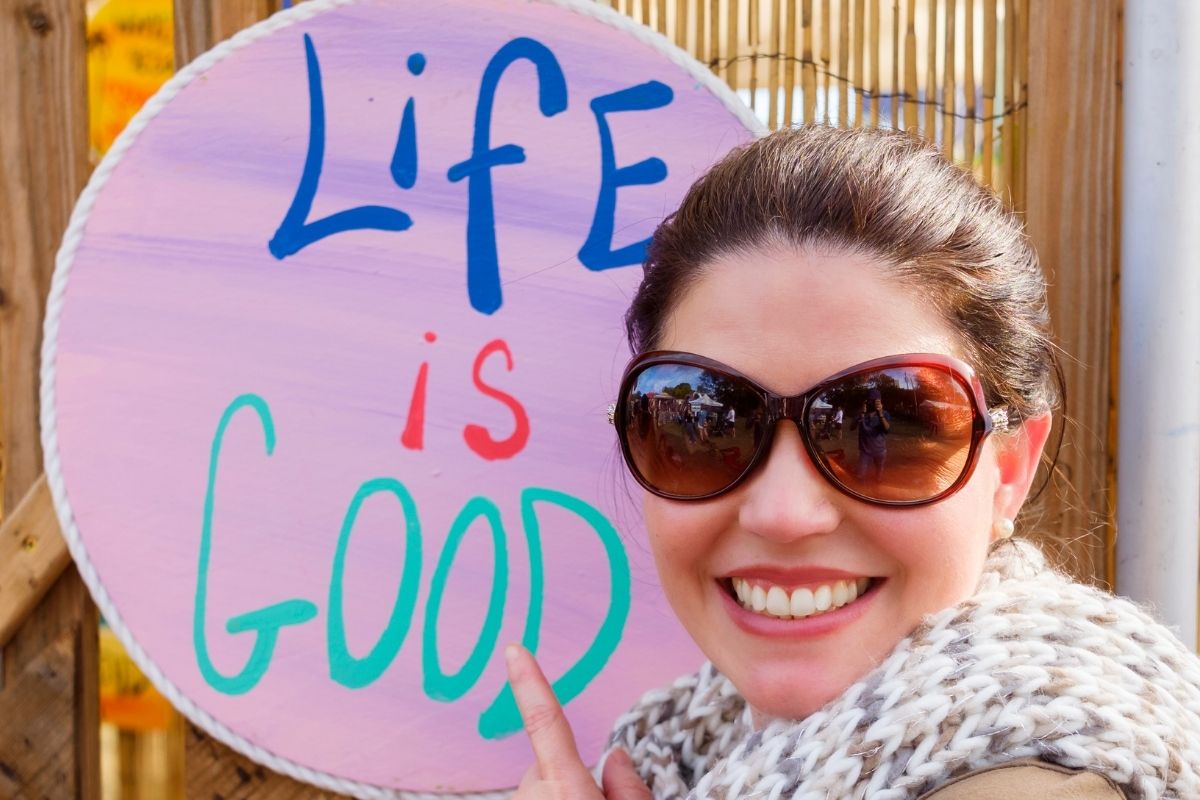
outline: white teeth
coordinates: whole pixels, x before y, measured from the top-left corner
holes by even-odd
[[[757,585],[753,587],[751,597],[751,604],[754,611],[763,612],[766,608],[766,594],[762,587]]]
[[[786,616],[790,615],[790,602],[788,594],[781,588],[777,586],[772,586],[767,594],[766,603],[766,610],[771,614],[775,616]]]
[[[765,615],[784,619],[801,618],[839,608],[856,600],[870,585],[870,578],[837,581],[812,588],[801,587],[789,592],[781,586],[754,584],[745,579],[734,576],[731,580],[733,592],[743,607]]]
[[[790,608],[792,616],[797,617],[801,617],[809,615],[815,612],[816,608],[813,599],[812,591],[806,588],[798,588],[792,592],[790,600]]]
[[[814,602],[818,611],[828,611],[832,604],[832,591],[829,585],[821,585],[814,593]]]

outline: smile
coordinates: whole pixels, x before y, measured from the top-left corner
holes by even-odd
[[[854,579],[838,580],[813,586],[789,588],[759,580],[754,580],[733,576],[728,584],[732,594],[743,608],[760,615],[778,619],[797,619],[817,616],[851,604],[871,587],[871,579],[864,577]]]

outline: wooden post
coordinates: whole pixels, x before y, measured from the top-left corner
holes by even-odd
[[[779,23],[782,27],[782,41],[778,65],[782,71],[783,81],[783,106],[781,127],[794,125],[796,114],[794,107],[795,78],[797,66],[796,55],[797,21],[796,7],[794,3],[786,3],[785,18]],[[803,119],[807,122],[811,122],[811,114],[806,114]],[[811,7],[808,11],[811,17]],[[811,59],[811,53],[807,56]]]
[[[1023,209],[1029,231],[1050,281],[1050,308],[1058,338],[1067,355],[1062,361],[1066,379],[1069,421],[1059,459],[1063,497],[1049,497],[1042,526],[1069,551],[1068,567],[1080,577],[1112,583],[1112,467],[1115,443],[1109,424],[1116,407],[1114,376],[1117,338],[1115,288],[1118,277],[1119,167],[1121,0],[1065,0],[1055,4],[1025,3],[1029,36],[1027,46],[1020,48],[1027,56],[1027,130],[1037,135],[1021,135],[1026,146]]]
[[[976,148],[975,141],[976,115],[974,57],[975,28],[974,23],[974,0],[968,0],[963,6],[964,29],[963,40],[964,63],[963,80],[963,89],[965,102],[963,128],[963,154],[962,163],[967,169],[974,170]]]
[[[956,131],[955,78],[956,52],[956,15],[955,0],[944,0],[945,6],[943,83],[942,88],[943,116],[942,145],[945,158],[954,161]]]
[[[773,57],[767,62],[770,66],[770,76],[768,83],[770,94],[770,101],[767,105],[767,126],[773,131],[777,128],[791,124],[790,116],[792,104],[789,100],[785,107],[784,121],[780,122],[779,115],[779,72],[781,68],[791,74],[793,62],[783,53],[779,28],[785,22],[781,18],[782,12],[779,0],[772,0],[770,7],[770,53]]]
[[[748,86],[749,102],[751,110],[756,110],[759,66],[759,50],[761,46],[760,37],[760,24],[761,20],[758,0],[748,0],[748,17],[747,34],[750,53],[750,66]]]
[[[36,3],[7,4],[0,21],[0,69],[6,78],[0,101],[0,303],[0,515],[18,518],[3,530],[10,535],[20,526],[22,551],[31,557],[25,579],[47,583],[62,559],[53,550],[58,527],[35,494],[18,516],[13,513],[41,476],[38,381],[43,313],[59,241],[89,172],[86,64],[86,20],[83,0],[42,0]],[[50,586],[36,586],[42,600],[18,625],[4,648],[0,697],[0,796],[99,798],[98,615],[74,567],[69,569]]]
[[[803,0],[801,19],[802,37],[802,88],[804,109],[802,121],[806,124],[811,124],[816,121],[817,83],[813,42],[813,30],[814,22],[812,0]],[[794,88],[794,65],[789,65],[785,90],[788,107],[785,111],[790,125],[796,121],[791,116],[791,105]],[[790,34],[788,39],[789,53],[794,52],[795,38],[795,17],[794,6],[789,5],[789,26]]]
[[[996,0],[984,0],[983,39],[983,74],[982,81],[983,115],[984,122],[982,128],[982,181],[992,185],[994,164],[994,123],[996,84]]]
[[[850,54],[852,82],[852,94],[854,101],[854,116],[853,123],[854,127],[863,127],[864,122],[863,117],[864,108],[863,97],[868,84],[866,76],[865,63],[865,0],[855,0],[853,15],[853,42]]]
[[[903,92],[904,102],[903,122],[905,130],[916,133],[921,131],[917,102],[919,92],[916,35],[916,0],[907,0],[905,19],[904,68]]]
[[[924,103],[924,123],[922,131],[925,138],[932,142],[937,142],[935,115],[937,96],[936,92],[937,82],[936,70],[937,34],[937,0],[927,0],[927,12],[926,59]]]

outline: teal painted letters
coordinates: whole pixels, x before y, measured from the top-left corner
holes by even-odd
[[[551,489],[529,487],[521,493],[521,510],[523,522],[530,545],[532,578],[530,607],[522,642],[532,653],[536,649],[542,612],[543,593],[540,539],[540,527],[534,506],[536,502],[552,503],[575,513],[594,529],[603,544],[609,562],[611,591],[609,608],[593,641],[581,658],[551,685],[560,703],[565,705],[581,693],[603,668],[619,644],[631,604],[630,572],[628,558],[617,531],[599,510],[579,498]],[[510,685],[506,684],[499,695],[479,717],[478,731],[484,739],[497,739],[519,731],[522,723]],[[535,551],[538,561],[533,564]]]
[[[419,519],[415,503],[404,485],[393,478],[378,478],[363,482],[346,513],[338,539],[329,591],[329,609],[327,619],[327,648],[331,678],[349,688],[361,688],[375,681],[393,661],[410,627],[417,597],[421,570],[422,544]],[[352,531],[362,504],[368,497],[381,492],[391,493],[400,503],[405,517],[405,562],[391,616],[383,632],[366,657],[357,659],[348,650],[344,625],[343,586],[346,553]]]
[[[243,394],[232,401],[225,410],[218,425],[211,448],[204,507],[193,619],[193,642],[199,668],[204,679],[213,689],[231,696],[247,693],[261,680],[268,667],[275,648],[280,627],[305,623],[317,614],[316,606],[309,601],[298,599],[288,600],[230,618],[225,625],[230,634],[253,632],[257,634],[251,654],[241,671],[231,677],[217,670],[209,655],[205,630],[208,575],[211,554],[212,526],[215,504],[215,488],[220,453],[227,427],[238,410],[248,406],[257,413],[264,432],[266,454],[270,457],[275,447],[275,431],[268,404],[256,394]]]
[[[425,693],[432,699],[445,702],[456,700],[468,692],[479,679],[497,642],[502,624],[508,581],[508,566],[506,540],[499,509],[487,498],[477,496],[469,500],[453,522],[434,573],[425,614],[423,644],[423,675]],[[486,517],[491,530],[494,552],[492,584],[485,619],[477,641],[459,672],[448,675],[442,672],[437,647],[437,622],[449,572],[462,539],[473,521],[480,516]]]

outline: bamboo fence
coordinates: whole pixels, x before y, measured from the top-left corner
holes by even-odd
[[[892,128],[914,132],[937,144],[948,157],[969,168],[1017,207],[1023,206],[1020,179],[1024,169],[1019,138],[1012,132],[1026,104],[1027,67],[1024,48],[1029,0],[605,0],[598,1],[649,25],[697,58],[739,93],[770,129],[809,123]]]

